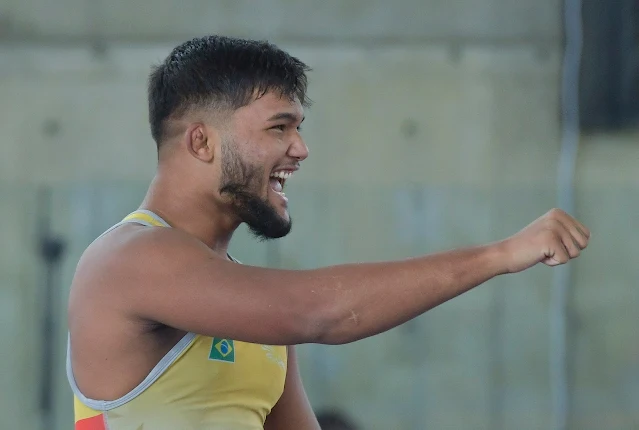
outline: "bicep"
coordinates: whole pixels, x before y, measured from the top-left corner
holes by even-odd
[[[279,271],[242,265],[225,260],[212,253],[205,245],[174,233],[155,232],[163,237],[147,238],[147,243],[141,245],[146,252],[132,248],[127,251],[131,260],[121,274],[123,302],[135,317],[160,323],[178,329],[205,335],[229,338],[249,342],[267,344],[292,344],[308,341],[306,301],[301,291],[277,281]]]
[[[320,428],[305,391],[300,374],[296,356],[295,347],[291,346],[288,349],[288,364],[284,392],[268,417],[265,424],[265,430],[320,430]]]

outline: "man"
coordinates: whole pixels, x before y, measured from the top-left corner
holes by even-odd
[[[558,266],[577,256],[590,240],[587,228],[562,211],[552,210],[510,238],[490,244],[394,262],[342,265],[311,270],[279,270],[238,264],[226,253],[234,231],[243,222],[260,238],[280,238],[292,229],[283,187],[309,153],[299,132],[307,103],[306,65],[271,44],[213,36],[192,40],[176,48],[150,76],[149,99],[151,133],[158,146],[158,171],[140,208],[89,246],[78,263],[70,295],[68,373],[75,396],[76,429],[142,429],[155,430],[216,429],[237,430],[260,429],[296,430],[319,429],[301,382],[293,345],[305,343],[343,344],[389,330],[498,275],[519,272],[539,263]]]

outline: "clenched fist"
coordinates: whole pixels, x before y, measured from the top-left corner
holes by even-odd
[[[587,247],[590,237],[590,231],[581,223],[560,209],[553,209],[536,220],[519,232],[498,244],[501,249],[501,254],[508,273],[516,273],[529,268],[541,262],[549,266],[554,266],[566,263],[570,260],[579,256],[581,250]]]

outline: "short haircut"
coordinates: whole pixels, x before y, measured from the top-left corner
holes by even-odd
[[[311,69],[301,61],[268,42],[212,35],[190,40],[176,47],[164,61],[153,69],[149,78],[148,89],[149,119],[152,136],[159,150],[162,144],[167,139],[167,123],[170,119],[178,118],[193,109],[216,109],[233,111],[247,105],[256,98],[272,91],[278,92],[282,97],[297,98],[304,107],[310,105],[310,101],[307,97],[307,79],[306,72]]]

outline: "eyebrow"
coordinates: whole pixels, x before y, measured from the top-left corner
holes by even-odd
[[[286,120],[292,122],[297,122],[302,123],[305,119],[306,118],[302,116],[301,121],[298,115],[288,112],[281,112],[269,118],[267,121],[271,122],[273,121]]]

